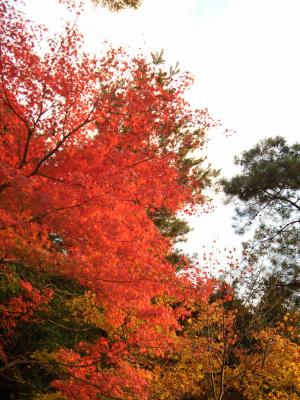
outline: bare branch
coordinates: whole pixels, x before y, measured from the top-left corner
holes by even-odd
[[[275,194],[268,192],[270,191],[264,190],[264,194],[265,193],[274,199],[275,199],[281,200],[288,203],[296,208],[300,211],[300,206],[295,202],[294,202],[288,198],[279,194]]]

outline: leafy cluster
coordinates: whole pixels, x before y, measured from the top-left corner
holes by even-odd
[[[193,154],[202,150],[208,128],[214,125],[206,110],[192,110],[183,95],[191,82],[190,76],[165,72],[142,57],[131,58],[121,49],[112,49],[99,59],[84,52],[80,35],[74,25],[67,24],[61,36],[48,37],[45,29],[29,22],[10,0],[2,0],[0,4],[1,34],[0,71],[0,286],[0,392],[3,399],[65,400],[228,399],[296,399],[299,394],[299,349],[297,339],[297,312],[282,305],[275,318],[265,317],[263,304],[256,308],[244,305],[225,282],[203,276],[191,281],[187,275],[192,263],[181,254],[174,252],[173,243],[183,239],[189,228],[177,215],[181,211],[191,212],[206,202],[203,190],[215,173]],[[253,328],[260,320],[260,332]],[[123,2],[132,6],[138,2]],[[37,50],[43,43],[43,52]]]
[[[254,227],[254,234],[252,240],[244,244],[250,261],[256,263],[263,259],[266,269],[266,276],[274,275],[267,283],[273,282],[273,286],[283,289],[290,289],[290,296],[300,287],[299,278],[300,240],[299,236],[300,228],[300,144],[288,145],[283,137],[267,138],[237,158],[235,163],[243,168],[241,174],[222,182],[229,201],[236,201],[236,228],[239,233],[244,233],[248,228]]]
[[[131,8],[135,9],[139,7],[141,4],[141,0],[92,0],[93,4],[98,5],[100,5],[106,7],[112,11],[119,11],[126,8]]]

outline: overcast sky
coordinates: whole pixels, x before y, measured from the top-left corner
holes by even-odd
[[[166,64],[175,64],[178,60],[181,70],[189,70],[195,76],[195,84],[188,98],[196,108],[207,107],[213,117],[221,120],[224,127],[237,132],[228,139],[219,132],[212,133],[208,153],[209,159],[214,167],[221,168],[225,177],[234,174],[233,157],[265,137],[277,135],[285,136],[290,143],[300,140],[300,56],[299,51],[300,29],[300,0],[144,0],[142,6],[137,10],[126,10],[116,14],[103,9],[90,7],[80,21],[80,27],[86,33],[86,45],[91,51],[102,52],[104,39],[117,46],[124,46],[132,52],[141,51],[146,54],[164,48]],[[199,217],[190,221],[194,229],[185,248],[191,252],[200,252],[203,244],[209,246],[215,238],[223,246],[236,246],[241,240],[233,235],[231,227],[232,208],[225,208],[218,199],[216,213]],[[40,21],[52,26],[58,26],[60,10],[56,0],[27,0],[31,14]]]

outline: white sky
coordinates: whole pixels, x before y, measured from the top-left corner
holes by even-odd
[[[166,64],[174,64],[179,61],[181,70],[188,70],[195,76],[195,86],[188,96],[195,108],[207,107],[213,116],[223,122],[223,127],[237,131],[231,138],[226,138],[219,133],[212,135],[208,153],[209,159],[214,167],[221,168],[225,177],[235,173],[233,166],[233,156],[248,148],[266,136],[281,135],[287,137],[290,143],[300,140],[300,54],[299,50],[300,32],[300,0],[145,0],[139,10],[126,10],[116,14],[100,8],[95,9],[91,6],[80,22],[81,29],[86,33],[86,42],[89,50],[102,52],[103,46],[104,38],[114,45],[127,47],[131,51],[141,51],[145,54],[164,48]],[[208,246],[216,238],[222,246],[237,246],[241,239],[233,235],[231,227],[232,208],[226,207],[217,198],[216,203],[217,209],[215,213],[190,220],[194,229],[185,248],[191,252],[200,252],[203,244]],[[60,9],[55,0],[27,0],[32,15],[42,22],[52,26],[58,26]]]

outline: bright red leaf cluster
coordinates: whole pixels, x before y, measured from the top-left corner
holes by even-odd
[[[1,243],[0,260],[2,265],[15,265],[70,277],[94,292],[98,304],[102,307],[106,323],[112,329],[126,328],[126,338],[119,335],[111,345],[101,337],[96,343],[82,345],[79,351],[61,350],[58,357],[68,365],[70,380],[54,383],[70,398],[93,398],[101,391],[118,396],[130,389],[142,400],[147,379],[145,371],[129,362],[133,353],[153,349],[158,355],[172,344],[175,330],[180,328],[178,322],[179,312],[162,301],[159,305],[154,299],[164,296],[176,296],[181,289],[182,281],[176,276],[174,266],[165,259],[171,250],[171,242],[162,235],[148,216],[149,211],[164,208],[173,213],[185,207],[194,206],[202,202],[202,183],[191,165],[185,163],[185,156],[203,145],[205,132],[211,123],[206,111],[192,111],[184,98],[184,93],[192,81],[188,75],[177,80],[163,73],[140,57],[131,59],[120,49],[111,49],[101,60],[89,55],[82,50],[82,38],[73,26],[67,25],[63,34],[47,39],[46,29],[32,25],[7,1],[1,1],[1,39],[0,72],[1,88],[0,119],[0,239]],[[97,369],[98,353],[104,353],[115,369],[112,375]],[[23,297],[14,297],[8,302],[7,310],[19,301],[22,312],[31,310]],[[34,300],[38,293],[25,282],[21,283],[22,289],[32,293],[33,308],[42,302]],[[85,368],[72,367],[78,363],[90,365]]]

